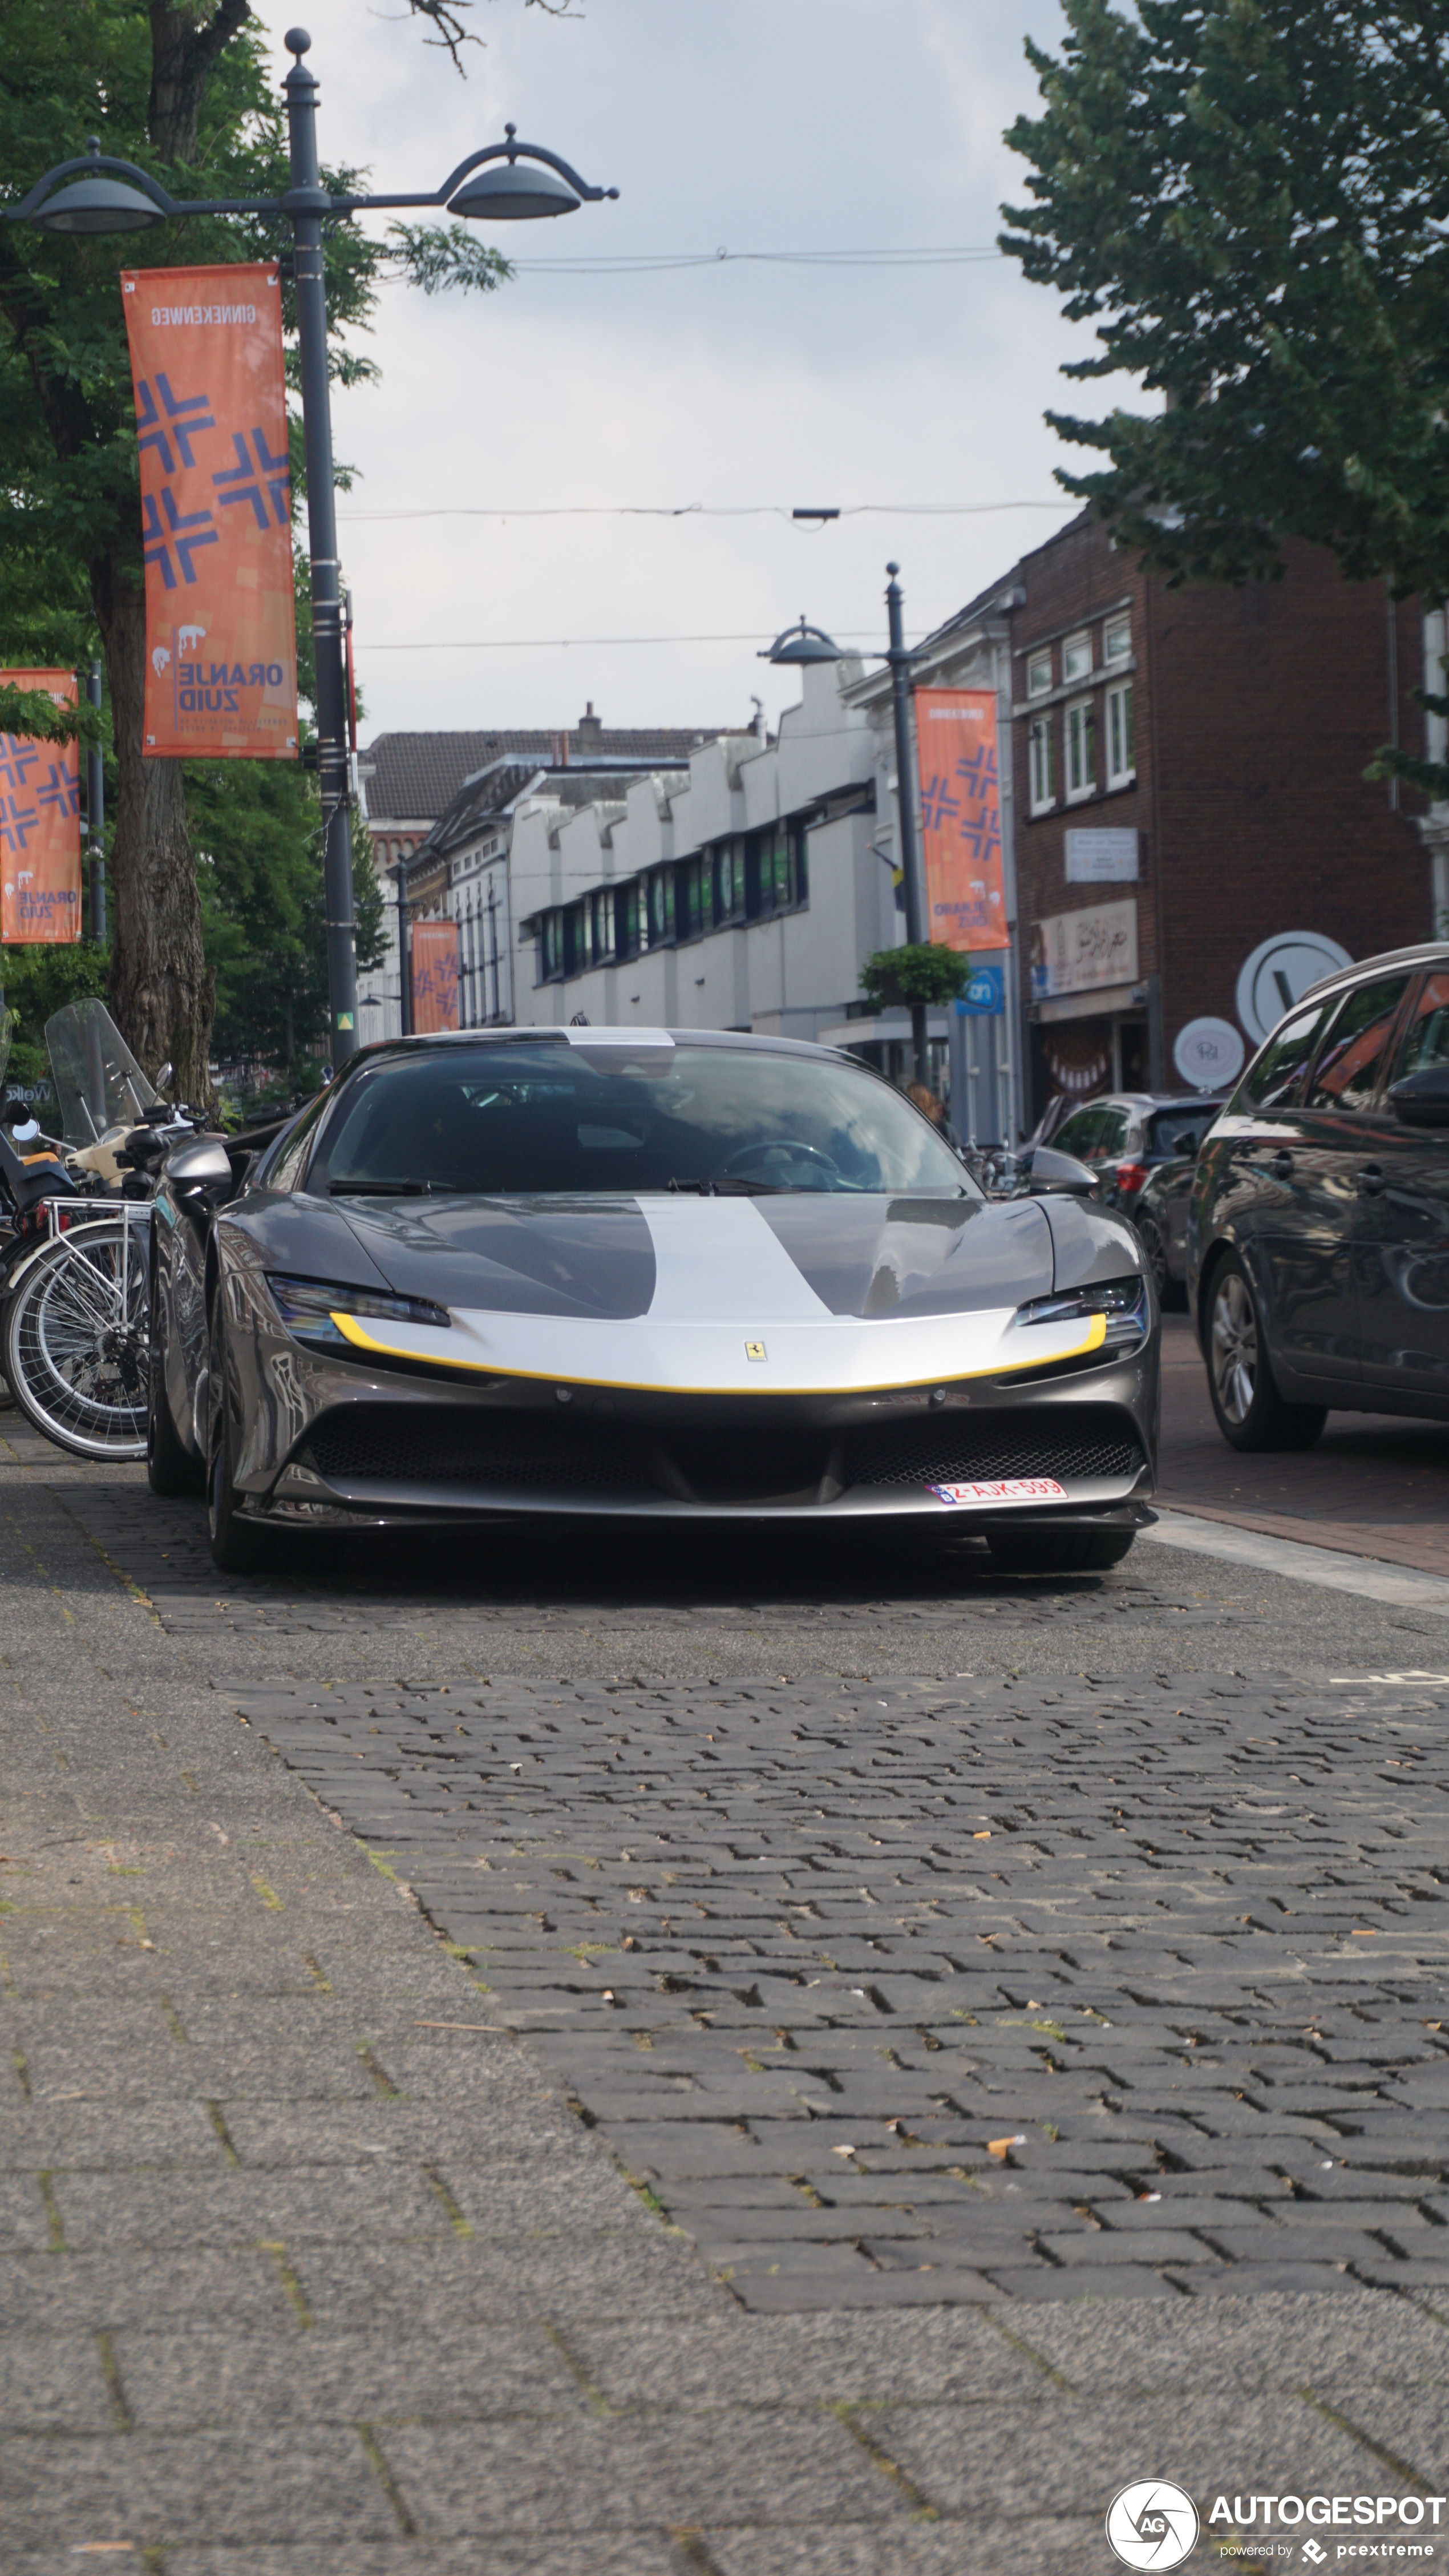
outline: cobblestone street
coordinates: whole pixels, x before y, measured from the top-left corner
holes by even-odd
[[[707,1568],[651,1543],[527,1550],[517,1539],[328,1551],[244,1585],[215,1577],[196,1506],[155,1504],[135,1470],[91,1470],[6,1429],[0,1478],[6,1777],[2,1807],[4,2523],[6,2576],[48,2576],[96,2550],[160,2576],[664,2576],[1099,2576],[1106,2501],[1130,2476],[1172,2476],[1201,2496],[1311,2487],[1416,2499],[1442,2490],[1449,2358],[1443,1796],[1444,1618],[1151,1543],[1109,1577],[1012,1585],[970,1554],[721,1550]]]

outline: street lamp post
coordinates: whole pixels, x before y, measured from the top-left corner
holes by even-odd
[[[889,580],[886,594],[889,628],[889,650],[885,657],[891,672],[897,779],[897,816],[908,944],[919,944],[928,938],[927,910],[916,821],[917,785],[911,726],[910,681],[915,658],[904,641],[899,565],[893,561],[887,565]],[[927,1006],[916,1002],[910,1007],[915,1082],[930,1088]]]
[[[431,194],[336,194],[322,186],[316,134],[317,80],[302,64],[312,38],[298,27],[283,39],[295,61],[284,82],[291,185],[282,197],[178,201],[140,166],[102,154],[94,137],[87,154],[48,171],[17,205],[0,209],[8,221],[27,221],[56,234],[87,235],[140,231],[187,216],[243,214],[289,217],[293,233],[303,425],[308,487],[308,534],[317,677],[318,771],[323,813],[331,1052],[338,1066],[357,1050],[357,989],[349,810],[350,794],[340,573],[337,551],[322,233],[324,222],[357,212],[438,207],[473,221],[527,220],[566,214],[619,193],[588,185],[567,162],[543,147],[518,142],[511,123],[503,141],[470,154]]]

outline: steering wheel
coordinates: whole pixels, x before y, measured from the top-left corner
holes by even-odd
[[[740,1148],[725,1161],[718,1177],[736,1176],[751,1177],[750,1166],[758,1167],[752,1175],[763,1180],[784,1177],[767,1167],[782,1156],[792,1162],[802,1162],[825,1181],[840,1179],[839,1167],[828,1155],[803,1140],[784,1138]]]

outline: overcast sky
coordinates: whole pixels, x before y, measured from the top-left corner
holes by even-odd
[[[901,560],[910,629],[925,632],[1064,520],[1051,472],[1064,453],[1041,417],[1048,404],[1080,399],[1056,369],[1091,344],[1011,262],[844,270],[714,261],[672,273],[562,275],[530,268],[486,299],[386,288],[372,344],[382,383],[336,398],[336,447],[360,470],[341,533],[370,729],[572,725],[590,700],[607,724],[745,724],[758,692],[772,719],[797,690],[754,654],[800,612],[864,649],[881,633],[885,560]],[[621,197],[548,224],[499,226],[486,235],[523,261],[698,252],[868,251],[990,245],[1024,166],[1001,145],[1002,128],[1037,97],[1022,40],[1059,41],[1057,0],[585,0],[574,22],[507,0],[475,6],[465,82],[396,1],[307,0],[326,158],[370,165],[374,188],[427,189],[510,120]],[[785,517],[444,516],[366,520],[355,512],[687,507],[783,510]],[[888,506],[818,531],[792,525],[789,509],[803,503]],[[976,516],[912,517],[902,504],[1014,504]],[[269,3],[261,13],[277,45],[296,12]],[[636,645],[589,638],[738,638]]]

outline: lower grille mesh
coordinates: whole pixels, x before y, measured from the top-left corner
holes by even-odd
[[[533,1412],[511,1414],[359,1405],[327,1414],[312,1432],[302,1459],[327,1479],[343,1482],[362,1477],[412,1483],[469,1483],[559,1490],[649,1488],[653,1482],[630,1434],[611,1425],[576,1424]]]
[[[1134,1479],[1145,1461],[1130,1423],[1108,1408],[1074,1408],[1066,1419],[1039,1410],[1007,1416],[930,1416],[874,1423],[847,1432],[838,1446],[820,1430],[684,1429],[648,1437],[613,1423],[557,1419],[549,1413],[359,1405],[332,1411],[315,1426],[299,1458],[330,1481],[346,1484],[362,1477],[411,1484],[458,1484],[565,1494],[633,1490],[720,1503],[808,1501],[829,1469],[842,1486],[915,1486],[989,1478],[1048,1475],[1061,1481]]]
[[[844,1478],[847,1484],[907,1485],[1046,1475],[1061,1481],[1134,1478],[1143,1465],[1143,1454],[1129,1423],[1107,1409],[1082,1407],[1065,1420],[1038,1411],[1004,1418],[938,1417],[872,1425],[847,1435]]]

